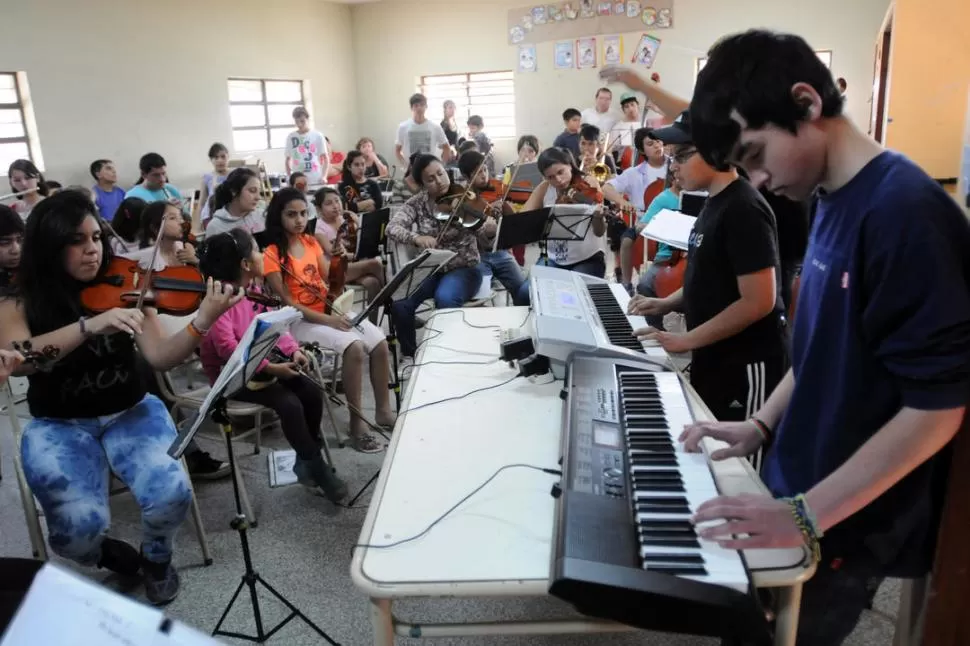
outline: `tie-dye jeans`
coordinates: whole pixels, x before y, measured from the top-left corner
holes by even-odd
[[[180,463],[169,456],[167,450],[176,436],[175,426],[165,405],[153,395],[147,395],[141,402],[124,412],[109,416],[87,419],[34,418],[25,426],[21,447],[23,466],[27,482],[42,506],[47,522],[51,549],[60,556],[87,565],[94,565],[100,560],[102,540],[110,524],[108,494],[109,476],[112,472],[130,489],[142,511],[143,538],[142,551],[148,561],[162,563],[170,561],[174,536],[185,517],[191,501],[191,491],[187,477]]]

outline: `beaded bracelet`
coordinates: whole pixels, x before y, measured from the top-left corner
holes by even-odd
[[[821,554],[820,539],[824,534],[819,528],[816,517],[809,507],[804,494],[799,494],[793,497],[781,499],[789,505],[795,522],[812,552],[815,562],[821,562]]]
[[[194,321],[192,321],[187,324],[186,328],[185,328],[189,335],[195,338],[201,338],[207,334],[209,330],[203,330],[196,326]]]
[[[752,416],[749,420],[756,428],[761,435],[765,443],[769,442],[771,437],[771,431],[769,427],[763,421],[756,417]]]

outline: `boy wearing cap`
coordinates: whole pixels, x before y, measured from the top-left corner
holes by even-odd
[[[759,409],[787,370],[786,333],[780,289],[781,274],[774,214],[762,196],[732,168],[720,171],[705,162],[693,142],[689,112],[684,112],[670,126],[650,131],[649,136],[670,147],[669,167],[683,189],[710,193],[689,237],[687,266],[683,288],[663,299],[636,295],[630,302],[630,313],[654,317],[676,310],[686,312],[686,333],[663,332],[649,327],[635,331],[639,337],[657,340],[670,353],[692,352],[690,382],[718,420],[747,420]]]
[[[621,95],[620,103],[624,118],[614,126],[609,135],[611,146],[611,152],[625,148],[634,146],[633,138],[635,133],[641,126],[641,118],[640,107],[637,95],[633,92],[627,92]]]

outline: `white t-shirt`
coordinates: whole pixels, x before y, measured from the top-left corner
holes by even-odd
[[[548,240],[548,250],[550,258],[557,265],[567,267],[589,259],[597,253],[604,250],[604,237],[598,237],[594,235],[591,223],[582,241]],[[554,187],[549,186],[543,200],[543,207],[551,207],[556,204],[557,192]]]
[[[667,173],[666,163],[659,167],[654,167],[645,161],[624,171],[619,175],[606,182],[611,185],[619,192],[627,195],[630,202],[638,209],[642,211],[648,206],[644,204],[643,198],[646,188],[658,180],[665,181]]]
[[[286,155],[290,162],[290,172],[301,172],[306,175],[308,185],[318,185],[323,183],[322,168],[320,161],[321,156],[328,154],[325,138],[321,131],[311,130],[304,134],[294,131],[287,136]]]
[[[600,130],[603,137],[610,133],[616,124],[620,119],[614,112],[610,111],[603,113],[597,112],[595,108],[586,108],[581,113],[581,117],[582,123],[597,126]]]
[[[439,124],[426,120],[419,124],[412,119],[408,119],[400,124],[398,128],[395,143],[402,146],[402,155],[405,160],[409,160],[411,155],[415,153],[429,153],[437,156],[441,155],[441,147],[448,144],[447,137]]]

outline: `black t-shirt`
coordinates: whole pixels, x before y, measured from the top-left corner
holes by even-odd
[[[449,145],[457,147],[459,143],[457,130],[451,129],[449,122],[447,120],[443,120],[440,124],[443,130]]]
[[[783,310],[780,289],[781,278],[775,217],[766,201],[746,180],[738,179],[716,195],[709,198],[697,219],[689,239],[688,258],[683,291],[687,328],[691,330],[711,319],[740,298],[737,277],[754,273],[769,267],[774,268],[776,277],[775,311],[732,337],[695,351],[695,353],[744,354],[753,358],[768,356],[784,351],[784,335],[781,319]]]
[[[373,164],[366,168],[365,173],[366,178],[380,177],[382,175],[377,165]],[[383,166],[388,169],[388,174],[390,171],[390,166],[385,158],[381,155],[377,153],[377,157]]]
[[[116,333],[111,335],[95,335],[84,341],[79,347],[56,362],[50,372],[36,372],[28,376],[29,385],[27,395],[29,410],[32,416],[62,419],[82,418],[87,419],[124,412],[143,399],[147,391],[138,369],[135,342],[128,334]]]
[[[375,204],[375,210],[380,210],[383,206],[383,195],[376,181],[367,178],[363,183],[351,182],[341,182],[339,185],[339,190],[348,209],[356,213],[358,210],[357,203],[361,201],[374,200]]]

